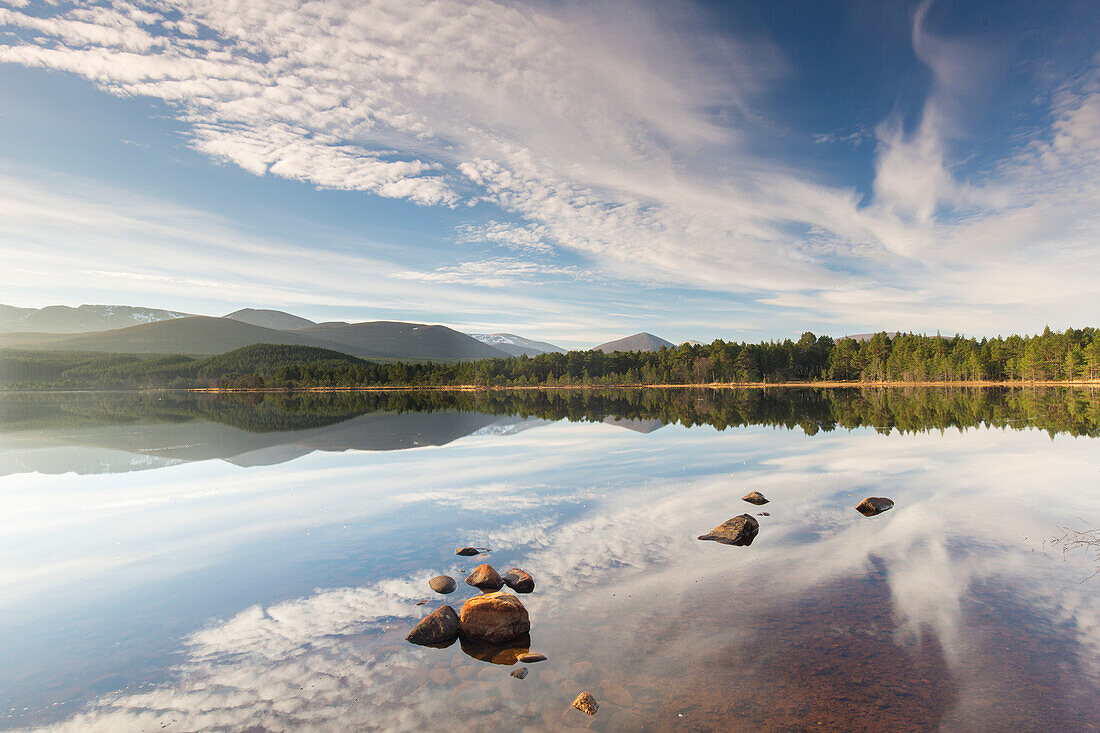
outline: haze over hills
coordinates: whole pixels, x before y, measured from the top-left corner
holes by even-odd
[[[0,347],[51,350],[154,354],[213,355],[259,343],[319,347],[361,357],[426,360],[480,359],[567,352],[557,345],[509,333],[481,333],[469,335],[446,326],[392,321],[318,323],[294,314],[274,309],[244,308],[220,317],[202,316],[161,309],[114,305],[51,306],[30,309],[0,304]],[[600,351],[652,351],[675,344],[644,332],[596,346]]]
[[[674,344],[647,332],[641,332],[631,336],[607,342],[592,349],[608,353],[619,351],[657,351],[661,348],[675,348]]]
[[[469,334],[475,339],[514,356],[526,355],[535,356],[545,353],[566,353],[565,349],[546,342],[538,341],[507,333],[479,334]]]
[[[63,333],[68,334],[112,330],[134,325],[188,317],[187,313],[160,309],[117,305],[82,305],[77,308],[59,305],[40,308],[21,308],[8,305],[0,305],[0,331],[16,332]]]
[[[376,321],[361,323],[330,322],[305,327],[289,332],[342,346],[344,351],[353,355],[398,358],[446,359],[467,359],[498,358],[508,356],[505,352],[483,343],[465,334],[444,326],[388,321]]]
[[[282,311],[266,309],[245,308],[228,314],[222,317],[266,328],[281,330],[291,330],[317,324],[314,321]]]

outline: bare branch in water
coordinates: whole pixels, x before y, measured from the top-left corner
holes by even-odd
[[[1082,530],[1059,525],[1055,525],[1061,534],[1049,539],[1050,544],[1061,547],[1064,555],[1070,551],[1079,549],[1092,556],[1094,560],[1100,563],[1100,529],[1092,527]],[[1100,565],[1090,576],[1081,581],[1083,583],[1100,574]]]

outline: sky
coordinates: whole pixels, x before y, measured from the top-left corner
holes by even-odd
[[[849,2],[529,2],[373,0],[126,0],[72,3],[52,0],[0,0],[0,302],[19,306],[125,304],[218,315],[243,307],[279,308],[316,320],[407,320],[447,324],[468,332],[508,332],[580,347],[643,330],[674,340],[752,340],[889,330],[997,335],[1100,324],[1100,1],[856,0]]]

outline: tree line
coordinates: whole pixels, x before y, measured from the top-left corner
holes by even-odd
[[[426,386],[596,386],[780,382],[828,380],[861,382],[984,381],[1063,381],[1100,379],[1100,336],[1094,327],[1056,332],[1048,328],[1040,335],[976,338],[877,333],[867,340],[839,339],[805,333],[799,339],[746,344],[719,340],[707,345],[686,344],[653,352],[618,352],[582,351],[457,362],[382,362],[360,359],[333,351],[298,346],[254,345],[209,358],[44,352],[7,352],[0,354],[0,385],[6,388],[201,387],[242,388],[338,388]]]

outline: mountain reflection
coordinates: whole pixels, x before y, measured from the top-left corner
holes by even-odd
[[[868,427],[884,432],[908,433],[987,426],[1010,429],[1040,429],[1049,433],[1096,437],[1100,432],[1100,400],[1087,388],[829,389],[759,390],[616,390],[340,393],[286,393],[207,395],[164,393],[5,394],[0,397],[0,475],[30,471],[100,473],[138,470],[183,462],[220,459],[244,466],[275,465],[318,451],[384,451],[443,445],[474,433],[511,433],[551,421],[599,422],[647,434],[668,424],[707,425],[719,429],[757,425],[814,433]]]

